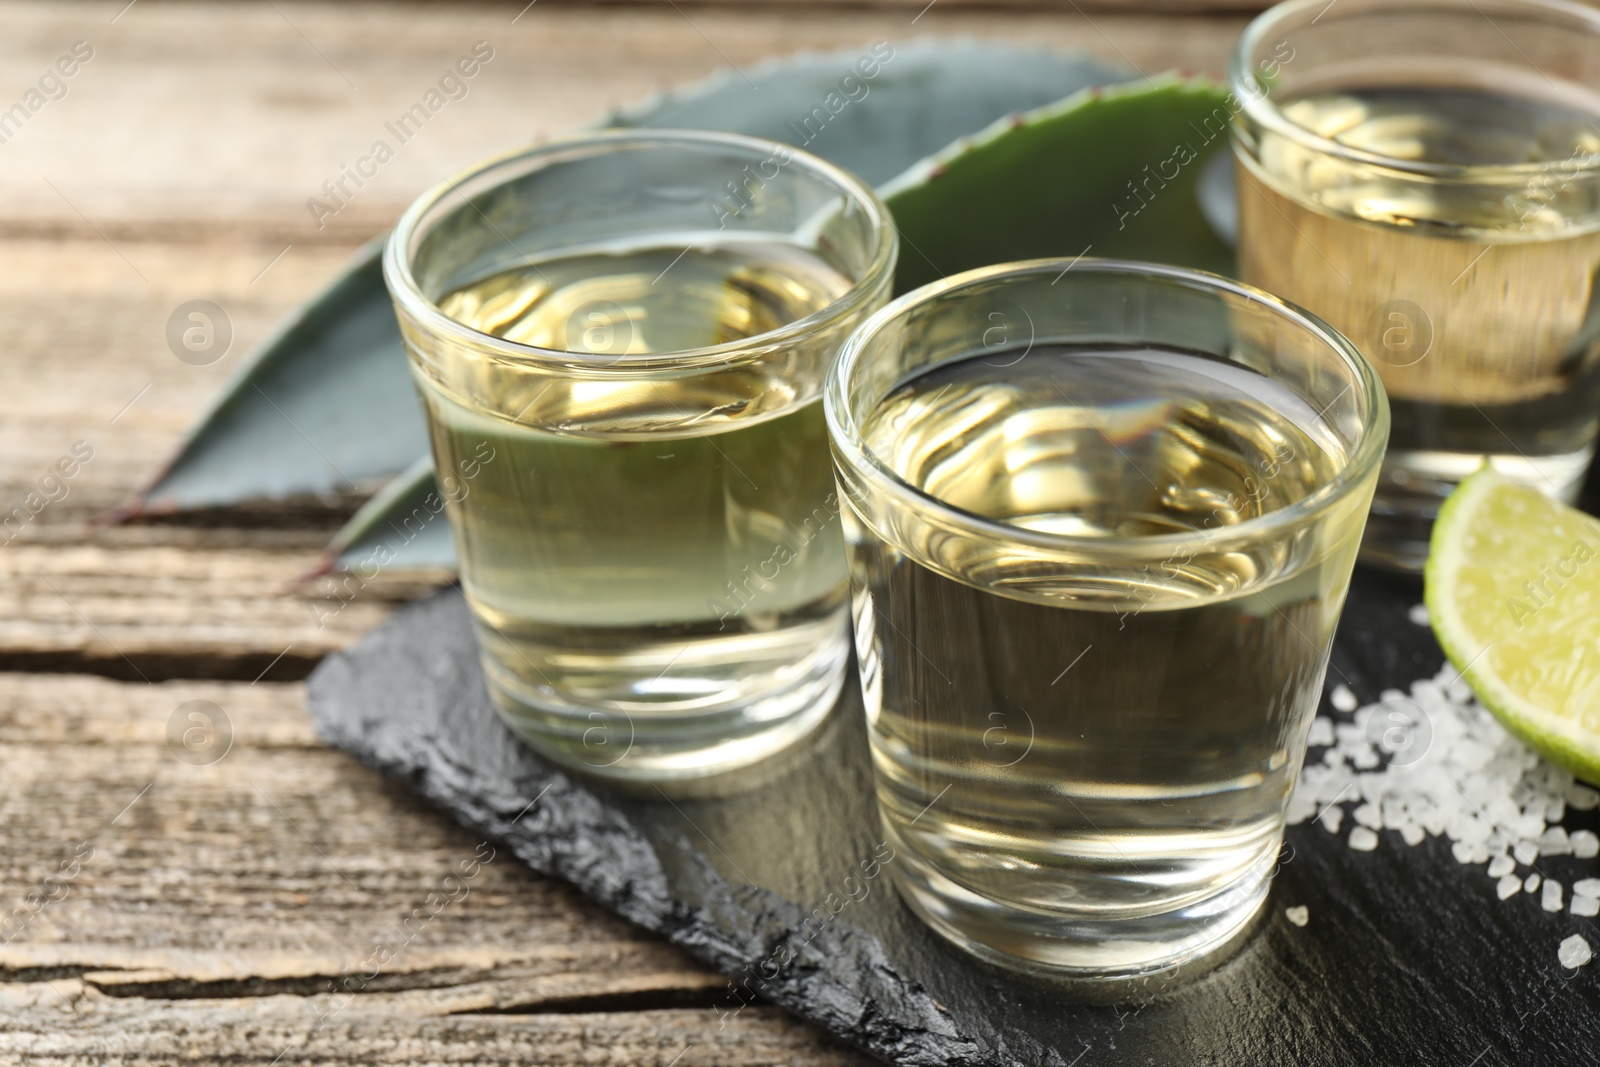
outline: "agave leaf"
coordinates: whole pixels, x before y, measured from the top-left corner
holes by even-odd
[[[365,248],[342,279],[290,318],[278,332],[244,358],[234,377],[159,477],[124,514],[227,505],[247,500],[349,491],[397,474],[427,451],[426,430],[381,275],[381,239]],[[1124,73],[1086,58],[975,42],[913,44],[885,54],[882,47],[801,56],[752,66],[743,75],[721,74],[682,91],[660,95],[608,118],[609,126],[717,128],[797,143],[877,183],[930,152],[1008,113],[1033,108],[1082,87],[1120,79]],[[877,63],[876,75],[865,79],[855,65],[864,59]]]
[[[312,576],[334,567],[371,573],[374,568],[393,568],[405,570],[453,569],[456,561],[450,526],[441,516],[443,502],[437,491],[431,455],[425,454],[373,496],[351,518],[330,543],[322,565]]]
[[[1029,113],[1002,120],[916,164],[881,187],[904,241],[895,287],[902,292],[940,276],[991,263],[1047,256],[1119,256],[1222,271],[1232,268],[1232,251],[1208,224],[1198,198],[1201,172],[1226,141],[1225,135],[1206,136],[1227,113],[1221,89],[1207,80],[1167,77],[1099,90],[1093,88]],[[353,519],[330,548],[332,565],[349,569],[385,559],[410,566],[453,567],[453,545],[448,536],[402,538],[404,517],[437,498],[430,467],[418,466],[394,487],[394,507],[369,506]],[[1139,200],[1129,187],[1131,179],[1145,180],[1146,165],[1157,174]],[[1163,166],[1181,145],[1188,147],[1183,164]]]
[[[1226,146],[1227,109],[1220,89],[1209,81],[1168,76],[1079,93],[1026,115],[1004,120],[916,165],[881,189],[904,239],[895,286],[902,292],[959,271],[994,263],[1040,257],[1089,255],[1147,260],[1225,272],[1232,268],[1233,253],[1205,219],[1198,199],[1198,181],[1211,154]]]
[[[397,456],[413,457],[426,447],[426,423],[399,349],[398,331],[380,271],[381,241],[373,241],[354,257],[350,269],[327,290],[284,320],[270,337],[249,354],[151,487],[124,514],[163,512],[224,505],[244,500],[346,492],[378,484],[405,464]]]
[[[1082,56],[968,40],[922,42],[897,48],[881,44],[823,54],[804,54],[758,64],[739,74],[725,71],[684,92],[664,95],[612,116],[610,126],[709,128],[780,140],[801,147],[843,167],[875,186],[894,178],[912,164],[1008,114],[1036,109],[1086,87],[1119,82],[1129,73]],[[883,57],[873,78],[863,78],[854,64]]]

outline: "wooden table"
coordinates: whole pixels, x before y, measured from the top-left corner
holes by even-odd
[[[1242,16],[1150,16],[1121,5],[1022,10],[945,1],[865,7],[747,5],[399,7],[115,1],[104,4],[0,3],[0,113],[20,100],[77,41],[85,60],[0,142],[0,517],[21,505],[25,519],[0,528],[0,875],[8,914],[0,915],[0,1062],[450,1063],[845,1064],[862,1057],[773,1008],[750,1008],[720,1029],[710,1005],[723,979],[554,882],[533,875],[311,733],[300,681],[322,656],[374,626],[394,602],[426,593],[430,576],[386,580],[345,606],[325,586],[293,586],[354,502],[344,499],[206,514],[175,522],[103,529],[90,521],[146,481],[252,344],[436,179],[490,153],[595,120],[608,105],[787,51],[960,33],[1091,52],[1151,73],[1173,67],[1219,71]],[[495,50],[485,69],[336,214],[315,223],[306,205],[480,39]],[[228,357],[202,368],[175,359],[165,337],[169,315],[192,298],[221,304],[235,333]],[[186,764],[169,738],[204,726],[209,701],[233,738],[220,760]],[[459,862],[489,857],[466,897],[404,926]],[[50,473],[75,448],[93,456],[62,482]]]

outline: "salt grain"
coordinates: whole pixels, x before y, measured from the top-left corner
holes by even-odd
[[[1592,958],[1592,949],[1588,942],[1581,935],[1573,934],[1561,942],[1558,949],[1558,960],[1564,967],[1575,970],[1587,964]]]
[[[1285,917],[1293,924],[1298,927],[1305,927],[1309,920],[1309,908],[1305,906],[1292,906],[1285,909]]]
[[[1600,915],[1600,878],[1585,878],[1567,890],[1562,882],[1525,869],[1544,857],[1600,857],[1600,836],[1589,830],[1569,830],[1560,824],[1568,813],[1600,809],[1600,793],[1544,760],[1512,735],[1479,703],[1460,674],[1448,663],[1434,677],[1416,680],[1407,692],[1387,688],[1374,703],[1361,705],[1347,685],[1333,685],[1327,696],[1332,711],[1314,718],[1308,735],[1312,749],[1287,810],[1290,825],[1317,819],[1328,833],[1346,833],[1347,847],[1360,852],[1377,849],[1380,829],[1392,830],[1409,846],[1420,845],[1429,835],[1447,838],[1456,861],[1468,866],[1485,864],[1502,901],[1525,891],[1536,898],[1546,912],[1557,913],[1565,905],[1575,917]],[[1410,613],[1414,623],[1427,624],[1426,610],[1419,606]],[[1404,732],[1403,743],[1394,741],[1396,726]]]
[[[1319,717],[1313,720],[1309,733],[1308,742],[1310,746],[1318,747],[1330,745],[1335,742],[1335,735],[1332,720],[1325,717]]]
[[[1572,851],[1571,841],[1565,828],[1558,826],[1551,826],[1539,838],[1538,843],[1540,854],[1546,856],[1569,855]]]
[[[1417,604],[1408,610],[1408,619],[1414,624],[1420,626],[1425,626],[1429,625],[1429,615],[1427,607],[1423,604]]]

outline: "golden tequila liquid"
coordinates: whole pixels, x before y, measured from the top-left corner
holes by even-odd
[[[844,567],[823,417],[816,391],[827,357],[793,341],[772,358],[675,372],[618,372],[626,359],[680,352],[768,333],[823,308],[850,288],[851,281],[819,258],[790,245],[745,241],[716,245],[597,250],[502,271],[447,294],[437,303],[449,317],[485,333],[548,349],[587,354],[593,372],[554,375],[538,367],[480,360],[449,381],[416,374],[429,411],[437,469],[453,470],[493,449],[450,504],[465,594],[475,611],[493,693],[509,720],[572,762],[602,770],[625,758],[662,775],[739,759],[744,746],[773,743],[772,724],[803,712],[794,729],[809,728],[836,695],[846,658]],[[809,380],[795,370],[815,363]]]
[[[1108,548],[1076,562],[1047,557],[1002,534],[988,541],[899,515],[891,524],[872,498],[850,498],[844,521],[852,560],[858,649],[884,823],[906,860],[894,866],[908,899],[932,924],[978,952],[1108,974],[1212,947],[1248,920],[1267,889],[1368,497],[1356,491],[1335,518],[1230,551],[1175,550],[1159,563],[1117,563],[1114,543],[1228,527],[1293,505],[1329,483],[1346,462],[1345,450],[1311,405],[1268,377],[1215,358],[1167,349],[1037,345],[944,363],[902,383],[863,420],[862,440],[901,480],[948,505],[1013,529],[1104,540]]]
[[[1311,310],[1349,337],[1374,362],[1389,394],[1393,421],[1390,445],[1367,534],[1367,553],[1403,567],[1420,567],[1437,506],[1459,480],[1485,461],[1563,500],[1576,496],[1600,426],[1600,180],[1592,168],[1600,146],[1600,98],[1557,93],[1533,75],[1468,79],[1473,63],[1463,59],[1452,72],[1409,84],[1407,72],[1359,68],[1346,85],[1333,81],[1277,105],[1288,120],[1338,145],[1394,160],[1470,168],[1524,167],[1525,173],[1486,170],[1455,177],[1409,173],[1340,157],[1263,129],[1253,151],[1238,145],[1241,274],[1247,280]]]

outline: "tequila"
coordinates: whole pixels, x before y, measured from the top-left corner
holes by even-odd
[[[1272,869],[1354,547],[1291,534],[1228,552],[1174,551],[1156,563],[1050,566],[1006,539],[953,539],[930,523],[884,523],[867,508],[846,512],[858,598],[858,632],[881,808],[895,846],[908,854],[913,899],[985,929],[990,915],[1025,914],[1055,937],[1063,925],[1132,921],[1146,941],[1183,941],[1226,893],[1244,901],[1261,892]],[[948,505],[1013,529],[1117,542],[1225,528],[1303,501],[1331,480],[1348,458],[1311,406],[1271,379],[1222,360],[1174,350],[1036,344],[1026,355],[1002,351],[938,366],[903,383],[866,416],[862,440],[901,480]],[[1128,946],[1110,940],[1073,949],[1077,966],[1119,967]],[[999,951],[1029,955],[1000,936]]]
[[[1576,496],[1600,427],[1600,181],[1600,97],[1570,85],[1559,91],[1539,75],[1484,67],[1467,58],[1438,68],[1409,57],[1388,67],[1375,63],[1347,66],[1343,75],[1303,81],[1274,105],[1289,123],[1357,154],[1332,153],[1291,134],[1261,128],[1253,145],[1239,144],[1241,276],[1315,312],[1351,339],[1374,362],[1389,394],[1393,419],[1391,442],[1367,535],[1372,556],[1408,568],[1420,567],[1437,507],[1457,482],[1484,462],[1568,502]]]
[[[779,682],[796,705],[831,704],[847,653],[843,556],[820,402],[782,361],[760,361],[690,376],[555,377],[537,368],[487,364],[475,369],[472,406],[452,396],[451,384],[419,372],[439,470],[455,470],[492,450],[450,502],[465,593],[474,608],[493,692],[513,723],[531,722],[546,742],[564,735],[576,759],[598,768],[639,744],[638,731],[670,716],[678,739],[708,746],[738,744],[741,709]],[[451,318],[485,333],[542,348],[608,358],[680,352],[752,337],[784,327],[834,302],[852,283],[823,259],[794,247],[757,242],[586,252],[504,270],[444,295],[438,305]]]
[[[505,723],[548,759],[610,779],[654,783],[712,775],[752,764],[801,739],[830,713],[848,665],[846,574],[820,395],[828,368],[849,333],[886,301],[896,265],[897,236],[883,204],[861,181],[818,158],[771,141],[714,131],[637,129],[586,133],[490,160],[428,192],[409,209],[389,241],[383,266],[429,427],[490,696]]]

